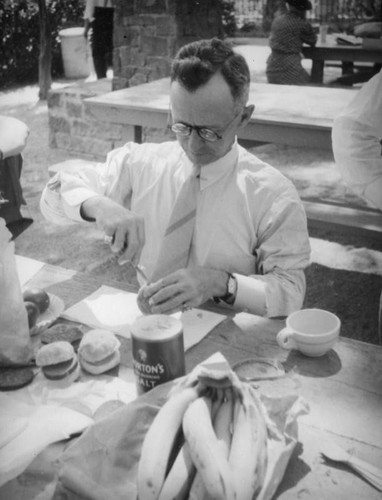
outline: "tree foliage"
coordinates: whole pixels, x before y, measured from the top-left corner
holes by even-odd
[[[0,34],[0,89],[16,83],[38,82],[40,36],[38,1],[29,0],[4,0],[0,6],[0,19],[2,27]],[[60,30],[67,27],[83,25],[83,16],[84,4],[82,0],[47,0],[46,5],[50,21],[52,42],[52,76],[63,76],[63,71],[59,35]]]
[[[235,8],[235,4],[234,0],[221,0],[222,16],[222,22],[225,36],[234,36],[236,29]]]

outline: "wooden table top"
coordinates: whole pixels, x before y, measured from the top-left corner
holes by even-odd
[[[239,139],[254,140],[268,142],[279,142],[298,146],[331,147],[330,136],[332,124],[334,119],[355,95],[355,90],[350,88],[333,88],[314,86],[277,85],[273,84],[251,82],[249,102],[255,105],[255,111],[248,125],[239,131]],[[91,112],[97,119],[114,123],[161,128],[165,128],[168,123],[169,101],[169,78],[163,78],[152,82],[115,91],[95,97],[84,99]],[[325,144],[320,143],[320,136],[323,132],[325,136]],[[304,136],[309,133],[308,139]]]
[[[281,85],[252,82],[250,88],[249,103],[255,105],[255,110],[250,122],[255,123],[260,121],[297,123],[319,127],[331,126],[333,120],[343,108],[355,95],[354,89],[307,86]],[[102,120],[125,124],[155,126],[163,124],[163,116],[167,124],[169,109],[169,86],[170,82],[168,78],[163,78],[151,82],[111,92],[85,100],[94,114]],[[152,117],[145,117],[144,112],[152,113]]]
[[[309,414],[299,418],[299,441],[275,498],[282,500],[294,500],[302,495],[308,499],[353,499],[376,500],[381,498],[381,493],[345,467],[327,463],[320,458],[319,447],[323,438],[328,437],[377,466],[382,463],[382,347],[348,339],[343,337],[328,354],[320,358],[308,358],[295,351],[287,351],[280,348],[275,339],[277,333],[284,325],[284,321],[267,319],[244,313],[239,313],[223,321],[201,342],[189,350],[186,355],[187,371],[191,370],[194,366],[217,351],[221,352],[231,364],[253,357],[266,358],[281,362],[288,374],[286,378],[271,383],[279,391],[293,390],[304,398],[310,406]],[[62,298],[67,308],[82,299],[104,284],[129,291],[134,290],[128,284],[103,281],[98,277],[45,264],[27,284],[40,287]],[[42,452],[24,473],[0,488],[0,500],[14,498],[20,500],[50,498],[41,494],[54,491],[54,476],[57,471],[57,462],[63,446],[55,445]],[[127,368],[132,366],[129,340],[121,339],[123,343],[122,356],[122,365]]]

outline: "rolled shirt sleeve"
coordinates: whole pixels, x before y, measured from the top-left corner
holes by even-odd
[[[50,221],[60,225],[76,222],[85,222],[81,215],[81,207],[84,201],[98,195],[109,197],[119,203],[124,204],[127,192],[131,189],[129,181],[128,169],[126,167],[128,158],[135,143],[131,143],[110,152],[105,163],[84,164],[79,160],[79,169],[72,168],[58,172],[47,184],[43,191],[40,202],[40,209],[45,218]]]
[[[257,305],[259,301],[261,290],[265,296],[265,316],[270,317],[286,316],[302,307],[306,289],[306,285],[304,269],[310,264],[310,246],[307,228],[307,221],[304,209],[293,186],[289,186],[286,192],[274,199],[268,210],[264,210],[262,220],[258,229],[259,233],[259,244],[256,250],[257,258],[257,274],[248,276],[236,275],[238,282],[238,291],[234,307],[258,314]],[[261,282],[263,286],[253,286],[253,279]]]

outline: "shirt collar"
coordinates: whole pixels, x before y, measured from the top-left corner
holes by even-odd
[[[200,189],[202,190],[208,187],[215,182],[222,178],[227,172],[232,170],[234,166],[237,162],[238,154],[238,146],[236,139],[230,150],[221,158],[209,164],[202,166],[200,176]]]

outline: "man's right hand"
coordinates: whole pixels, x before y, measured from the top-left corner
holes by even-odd
[[[118,260],[121,265],[127,262],[131,262],[135,265],[138,264],[145,241],[144,221],[142,217],[130,211],[119,204],[108,198],[103,196],[95,196],[83,202],[81,209],[81,215],[86,219],[91,219],[95,220],[98,226],[106,235],[112,238],[111,250],[115,253],[120,255]]]

